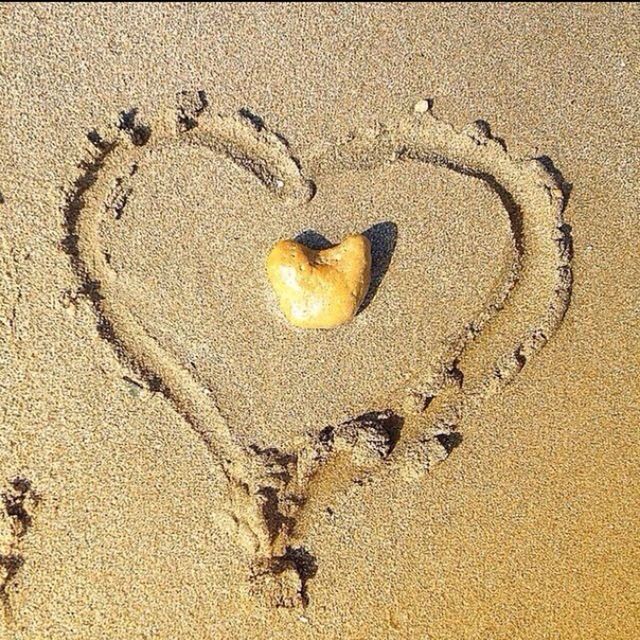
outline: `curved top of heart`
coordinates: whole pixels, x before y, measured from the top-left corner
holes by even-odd
[[[482,123],[475,123],[458,132],[434,116],[429,105],[396,122],[354,135],[345,143],[321,146],[306,153],[299,162],[283,139],[247,113],[230,116],[213,115],[202,107],[190,113],[178,108],[178,116],[143,125],[130,115],[104,137],[91,133],[93,146],[63,204],[67,233],[65,244],[84,289],[93,301],[101,334],[124,360],[166,396],[207,446],[212,458],[229,482],[230,520],[250,556],[252,584],[274,604],[287,606],[305,602],[305,574],[300,530],[295,527],[319,469],[328,469],[334,452],[348,451],[359,469],[378,469],[381,475],[400,472],[408,478],[418,477],[450,451],[459,422],[512,378],[553,333],[563,317],[571,296],[571,239],[562,218],[564,200],[556,170],[537,159],[515,160]],[[182,366],[136,316],[130,296],[111,267],[100,233],[104,213],[121,214],[147,155],[177,146],[186,150],[203,148],[234,161],[285,206],[297,206],[314,198],[315,185],[307,176],[315,177],[343,169],[366,168],[397,162],[431,163],[484,181],[500,197],[510,221],[513,249],[511,262],[501,268],[502,277],[476,316],[451,331],[438,363],[414,364],[419,374],[404,392],[401,404],[370,409],[339,424],[322,424],[287,450],[249,445],[236,436],[205,384],[190,370]]]

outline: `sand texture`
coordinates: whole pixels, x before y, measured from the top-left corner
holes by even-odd
[[[0,639],[381,638],[637,638],[640,634],[638,425],[640,420],[639,196],[640,13],[636,5],[97,5],[5,5],[0,8],[0,411],[0,605]],[[281,314],[266,275],[265,258],[276,240],[290,237],[320,249],[359,232],[372,244],[371,286],[354,321],[329,331],[293,328]]]

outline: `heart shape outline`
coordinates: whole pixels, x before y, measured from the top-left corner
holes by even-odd
[[[501,287],[491,295],[482,313],[449,340],[450,348],[445,361],[425,376],[425,385],[408,394],[406,423],[400,437],[397,417],[386,412],[368,414],[322,431],[307,446],[294,454],[271,450],[245,449],[235,440],[213,399],[187,371],[175,365],[157,342],[139,324],[122,299],[100,241],[100,221],[106,210],[122,211],[130,191],[127,185],[150,145],[185,144],[204,146],[251,171],[276,196],[303,203],[314,197],[315,185],[304,174],[286,142],[245,109],[234,116],[215,115],[200,109],[185,118],[183,110],[160,122],[150,128],[139,123],[134,111],[122,114],[118,127],[103,138],[93,131],[88,137],[93,146],[79,166],[80,173],[66,193],[62,208],[66,233],[62,245],[72,258],[72,265],[96,311],[100,335],[111,343],[119,357],[143,376],[153,388],[163,393],[201,438],[228,483],[232,524],[252,559],[250,576],[255,589],[277,606],[306,604],[305,580],[312,574],[310,555],[296,543],[295,523],[307,499],[310,483],[336,450],[350,450],[357,462],[415,479],[447,456],[456,436],[458,424],[518,373],[529,358],[543,346],[562,320],[570,300],[572,285],[570,228],[562,221],[565,202],[560,174],[551,164],[540,159],[512,159],[502,141],[493,137],[485,123],[476,122],[459,132],[435,117],[429,102],[422,102],[412,116],[360,133],[339,144],[319,146],[304,156],[308,174],[321,178],[323,172],[405,160],[434,163],[484,180],[498,193],[510,217],[514,243],[514,261],[506,268]],[[502,317],[502,324],[519,326],[519,307],[528,316],[524,327],[486,370],[475,346],[488,322]],[[394,465],[385,464],[393,450]]]

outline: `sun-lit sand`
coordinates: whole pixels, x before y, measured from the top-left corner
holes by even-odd
[[[0,493],[0,639],[285,639],[636,638],[640,636],[638,425],[640,421],[639,192],[640,13],[635,5],[81,5],[5,5],[0,8]],[[317,250],[360,232],[371,246],[371,283],[353,320],[330,330],[294,328],[282,315],[264,265],[275,242],[289,237]]]

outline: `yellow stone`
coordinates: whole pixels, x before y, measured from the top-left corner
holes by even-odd
[[[348,235],[340,244],[321,250],[314,250],[292,240],[279,240],[268,253],[266,264],[268,278],[277,296],[280,308],[290,323],[297,327],[329,329],[346,323],[353,319],[365,296],[370,284],[371,272],[371,251],[369,239],[360,234]]]

